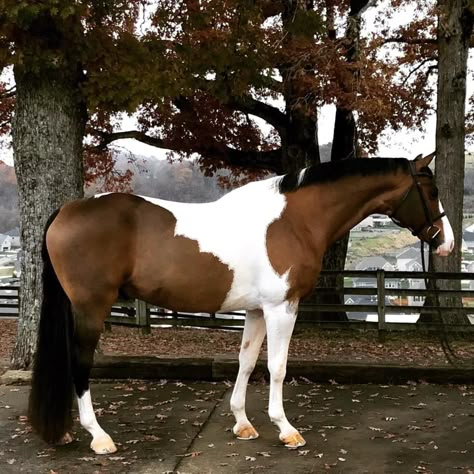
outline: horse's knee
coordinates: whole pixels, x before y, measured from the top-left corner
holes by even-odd
[[[271,381],[271,383],[282,384],[286,376],[286,364],[282,363],[276,363],[268,361],[268,369],[270,373]]]
[[[245,359],[239,362],[239,375],[246,377],[250,377],[255,367],[256,363],[255,361],[249,361]]]

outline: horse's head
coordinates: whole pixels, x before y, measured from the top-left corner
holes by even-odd
[[[391,217],[394,222],[400,226],[407,228],[417,237],[431,246],[439,256],[448,256],[454,248],[454,237],[452,229],[438,196],[438,190],[435,184],[433,173],[428,167],[436,154],[433,153],[423,158],[421,154],[414,160],[409,162],[412,180],[412,184],[393,211]]]

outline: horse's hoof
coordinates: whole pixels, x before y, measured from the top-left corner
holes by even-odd
[[[248,425],[241,427],[237,426],[236,424],[233,430],[233,431],[237,438],[241,440],[250,440],[255,439],[259,437],[258,433],[252,425]]]
[[[280,435],[280,440],[284,443],[286,448],[292,449],[296,449],[298,448],[306,445],[306,442],[302,436],[297,432],[296,432],[289,435],[285,436]]]
[[[70,443],[73,441],[73,438],[71,434],[67,432],[63,436],[56,444],[60,446],[69,444]]]
[[[107,454],[116,453],[117,449],[112,439],[108,434],[92,441],[91,446],[92,450],[97,454]]]

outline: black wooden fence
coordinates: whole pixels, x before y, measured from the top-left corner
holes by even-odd
[[[376,329],[384,331],[414,329],[414,324],[409,322],[415,315],[437,312],[437,306],[423,304],[424,298],[435,295],[433,290],[425,289],[422,283],[428,275],[421,272],[399,272],[378,270],[374,271],[343,271],[344,288],[322,288],[317,290],[320,294],[338,294],[342,304],[318,304],[300,303],[299,312],[347,312],[348,320],[343,322],[319,321],[297,321],[298,326],[317,326],[333,329]],[[179,313],[156,307],[139,300],[133,301],[117,301],[106,323],[139,327],[145,334],[153,326],[175,327],[180,326],[206,328],[231,329],[242,329],[244,322],[244,312],[210,314],[206,313]],[[457,280],[459,289],[453,290],[439,290],[437,294],[443,302],[446,296],[458,297],[458,301],[462,301],[462,306],[449,306],[442,303],[438,310],[443,314],[457,312],[471,318],[474,323],[474,273],[437,273],[436,278],[438,283],[443,280]],[[17,286],[1,286],[0,291],[0,317],[18,317],[19,288]],[[448,330],[474,333],[474,324],[449,325]],[[429,330],[437,328],[436,324],[415,327]],[[366,297],[369,301],[361,304],[356,301],[361,297]],[[419,299],[417,304],[407,304],[413,298]],[[396,316],[397,322],[390,322],[391,316]],[[368,314],[374,321],[365,321]]]

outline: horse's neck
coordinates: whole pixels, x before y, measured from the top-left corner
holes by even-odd
[[[344,178],[335,182],[307,187],[307,200],[312,201],[312,205],[307,206],[308,212],[305,217],[306,225],[312,229],[312,233],[318,241],[328,246],[340,238],[361,221],[368,216],[375,213],[388,214],[409,186],[409,176],[399,175],[388,175]],[[305,192],[304,188],[297,192]]]

